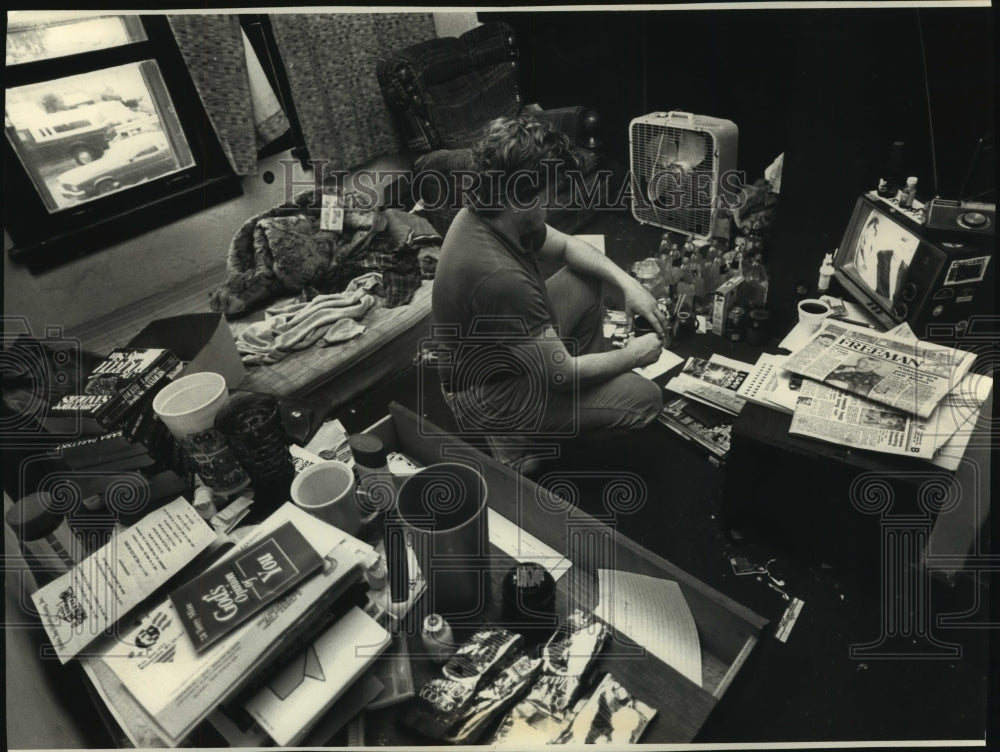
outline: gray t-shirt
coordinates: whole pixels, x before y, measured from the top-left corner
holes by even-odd
[[[515,377],[525,362],[523,349],[548,326],[555,326],[555,317],[536,254],[545,240],[545,233],[516,241],[497,230],[489,220],[464,208],[456,217],[445,236],[436,270],[432,299],[436,340],[452,352],[453,368],[442,369],[442,380],[446,389],[453,390],[452,375],[476,372],[475,378],[489,381]]]

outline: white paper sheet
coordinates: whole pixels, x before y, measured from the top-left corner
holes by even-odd
[[[633,369],[634,372],[648,379],[652,380],[668,371],[684,361],[684,358],[667,349],[661,349],[660,356],[656,362],[647,366]]]
[[[488,526],[490,542],[519,562],[534,562],[544,567],[557,582],[572,566],[570,561],[538,539],[492,509],[488,509]]]
[[[178,499],[146,515],[142,520],[114,535],[106,545],[85,559],[73,569],[34,593],[31,597],[60,662],[65,663],[78,654],[90,643],[190,562],[216,540],[216,534],[184,497]]]
[[[370,617],[355,606],[321,635],[304,651],[290,661],[289,665],[248,701],[245,707],[278,745],[296,746],[319,719],[388,645],[391,635]]]
[[[594,610],[596,615],[699,686],[702,686],[702,666],[699,635],[693,616],[678,583],[674,581],[615,570],[599,569],[599,604]]]

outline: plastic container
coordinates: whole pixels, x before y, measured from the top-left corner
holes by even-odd
[[[448,660],[455,651],[456,647],[452,630],[447,621],[440,614],[432,613],[425,618],[421,629],[421,637],[425,651],[430,659],[438,663],[443,663]]]
[[[830,282],[835,271],[833,263],[833,253],[827,253],[819,270],[819,277],[817,285],[817,289],[820,294],[826,293],[829,288]]]

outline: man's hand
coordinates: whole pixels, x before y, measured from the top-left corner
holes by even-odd
[[[665,332],[667,325],[665,317],[658,307],[655,299],[646,288],[630,276],[628,282],[624,283],[622,288],[624,299],[626,314],[629,318],[637,313],[647,319],[662,341],[665,337]]]
[[[655,363],[659,358],[662,348],[662,343],[658,336],[654,333],[650,333],[645,335],[631,339],[626,346],[626,351],[636,359],[636,363],[635,367],[643,367]]]

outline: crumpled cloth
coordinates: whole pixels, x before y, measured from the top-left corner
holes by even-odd
[[[307,191],[295,197],[293,201],[249,218],[232,239],[227,253],[227,279],[210,293],[210,307],[232,318],[244,315],[281,296],[303,292],[332,293],[342,291],[350,280],[371,271],[382,274],[382,294],[387,308],[408,304],[424,279],[432,277],[436,263],[432,253],[441,245],[441,237],[427,220],[417,215],[391,208],[369,208],[361,194],[344,194],[345,211],[343,232],[320,230],[321,200],[317,191]]]
[[[361,335],[366,328],[358,322],[377,302],[371,291],[383,282],[379,273],[368,273],[351,281],[343,292],[316,296],[310,301],[298,301],[267,308],[264,320],[250,325],[236,338],[236,347],[246,365],[264,365],[278,362],[291,353],[316,345],[325,346],[347,341]]]

